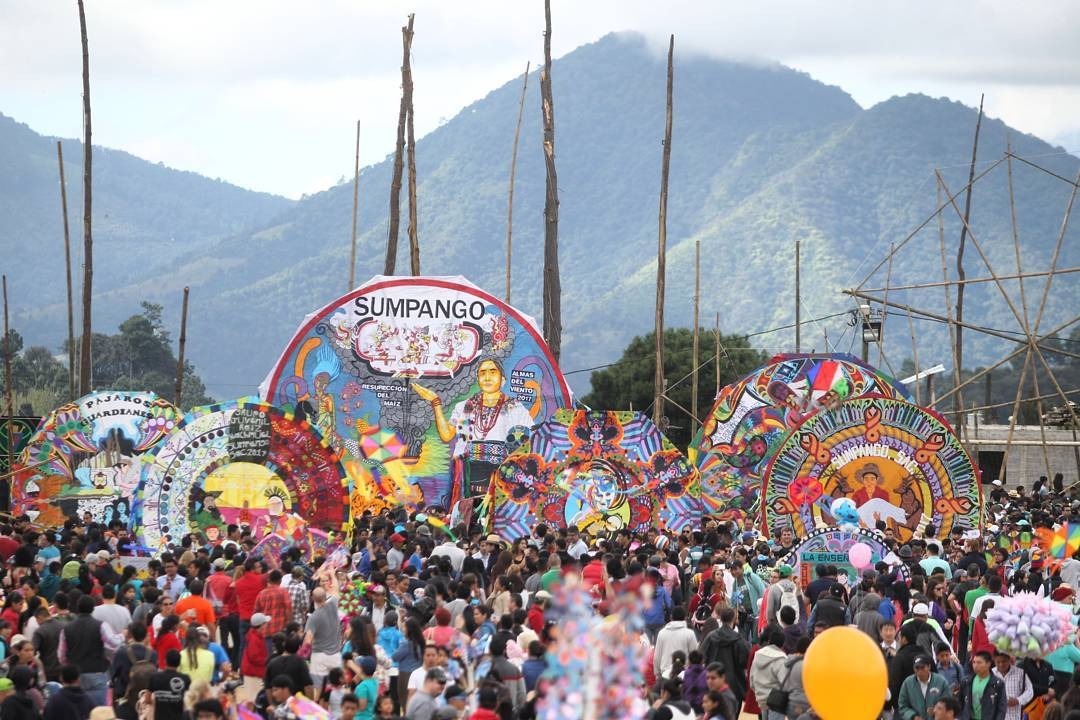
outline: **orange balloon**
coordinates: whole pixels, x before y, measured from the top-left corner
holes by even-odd
[[[805,655],[802,674],[804,687],[812,708],[824,720],[873,720],[879,716],[885,701],[888,684],[886,663],[879,647],[868,635],[853,627],[842,626],[830,628],[812,641]]]

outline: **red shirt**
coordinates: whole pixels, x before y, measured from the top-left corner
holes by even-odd
[[[545,622],[544,617],[544,612],[538,605],[534,604],[529,609],[526,622],[527,626],[535,632],[539,636],[542,634]]]
[[[6,560],[14,554],[16,550],[20,547],[20,543],[10,536],[4,535],[0,535],[0,560]]]
[[[268,657],[267,649],[259,628],[253,627],[249,629],[241,662],[241,673],[245,676],[256,677],[261,680],[265,676]]]
[[[269,616],[270,620],[263,628],[263,634],[268,637],[278,632],[283,631],[291,618],[292,604],[288,590],[278,585],[268,585],[257,595],[254,607],[254,613],[263,613]]]
[[[245,572],[234,584],[239,617],[243,621],[249,621],[254,612],[254,606],[258,595],[267,584],[266,575],[253,572]]]
[[[232,583],[231,577],[225,572],[214,572],[206,581],[206,587],[204,596],[210,600],[212,604],[220,606],[221,610],[218,614],[219,617],[228,612],[225,607],[229,589]]]
[[[166,655],[171,649],[182,650],[182,645],[178,637],[175,632],[167,632],[158,637],[154,644],[154,649],[157,654],[159,669],[166,669]]]

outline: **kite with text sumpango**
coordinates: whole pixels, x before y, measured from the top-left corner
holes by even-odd
[[[174,405],[150,392],[109,391],[94,392],[56,409],[42,420],[15,463],[11,489],[11,508],[17,514],[25,513],[37,524],[56,527],[70,517],[82,518],[88,512],[95,522],[106,524],[116,521],[126,526],[130,523],[131,501],[140,482],[144,454],[161,440],[179,421],[180,413]]]
[[[586,533],[625,529],[640,533],[652,527],[676,531],[700,525],[701,513],[697,471],[686,457],[666,439],[654,423],[639,412],[594,411],[563,409],[534,429],[532,437],[507,458],[492,477],[488,495],[481,510],[493,532],[510,541],[527,535],[538,522],[559,528],[575,527]]]
[[[796,537],[803,537],[818,527],[844,525],[871,528],[883,521],[901,542],[907,542],[933,524],[941,538],[958,529],[965,531],[981,529],[982,492],[977,468],[946,420],[932,411],[892,397],[870,396],[843,400],[834,410],[816,413],[788,434],[774,454],[764,477],[762,530],[791,528]]]
[[[484,496],[491,473],[530,433],[533,426],[572,401],[570,392],[533,319],[459,277],[377,277],[305,318],[260,389],[263,399],[308,419],[334,446],[347,452],[343,462],[354,486],[352,509],[354,515],[398,505],[419,509],[452,507],[460,499]]]
[[[760,494],[764,472],[776,450],[791,430],[821,410],[834,407],[842,400],[874,394],[911,400],[907,390],[896,381],[850,354],[783,354],[775,356],[765,365],[740,380],[721,389],[705,422],[691,443],[689,454],[701,474],[702,499],[706,514],[724,520],[760,519]]]
[[[250,528],[257,542],[272,536],[279,545],[302,544],[328,546],[326,532],[347,533],[350,525],[349,503],[350,487],[340,460],[341,451],[328,443],[314,425],[283,410],[252,398],[195,408],[145,458],[144,474],[133,524],[143,545],[155,552],[193,532],[205,542],[216,542],[230,523]]]

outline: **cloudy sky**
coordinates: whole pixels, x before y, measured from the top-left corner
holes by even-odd
[[[377,162],[392,150],[400,83],[401,27],[408,12],[417,13],[413,56],[417,133],[427,132],[542,57],[543,0],[311,0],[87,0],[91,56],[94,142],[248,187],[295,197],[320,190],[352,172],[355,122],[362,123],[362,163]],[[631,30],[645,33],[658,48],[669,32],[676,35],[678,52],[698,52],[732,58],[777,60],[848,91],[865,108],[898,93],[921,92],[975,105],[984,91],[988,114],[1077,152],[1080,141],[1080,3],[1065,0],[1025,3],[974,0],[721,2],[717,0],[553,0],[553,51],[556,57],[612,31]],[[79,28],[75,0],[0,0],[0,111],[45,134],[76,138],[81,132]]]

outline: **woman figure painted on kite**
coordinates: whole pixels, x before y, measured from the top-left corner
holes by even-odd
[[[516,445],[516,438],[525,438],[533,423],[532,416],[522,404],[502,391],[506,376],[499,360],[485,357],[477,366],[476,379],[480,391],[454,406],[449,418],[445,416],[440,398],[435,392],[416,383],[411,385],[419,397],[432,406],[437,430],[440,438],[447,443],[453,442],[452,452],[455,462],[453,497],[451,503],[460,497],[469,497],[485,494],[492,474]]]

